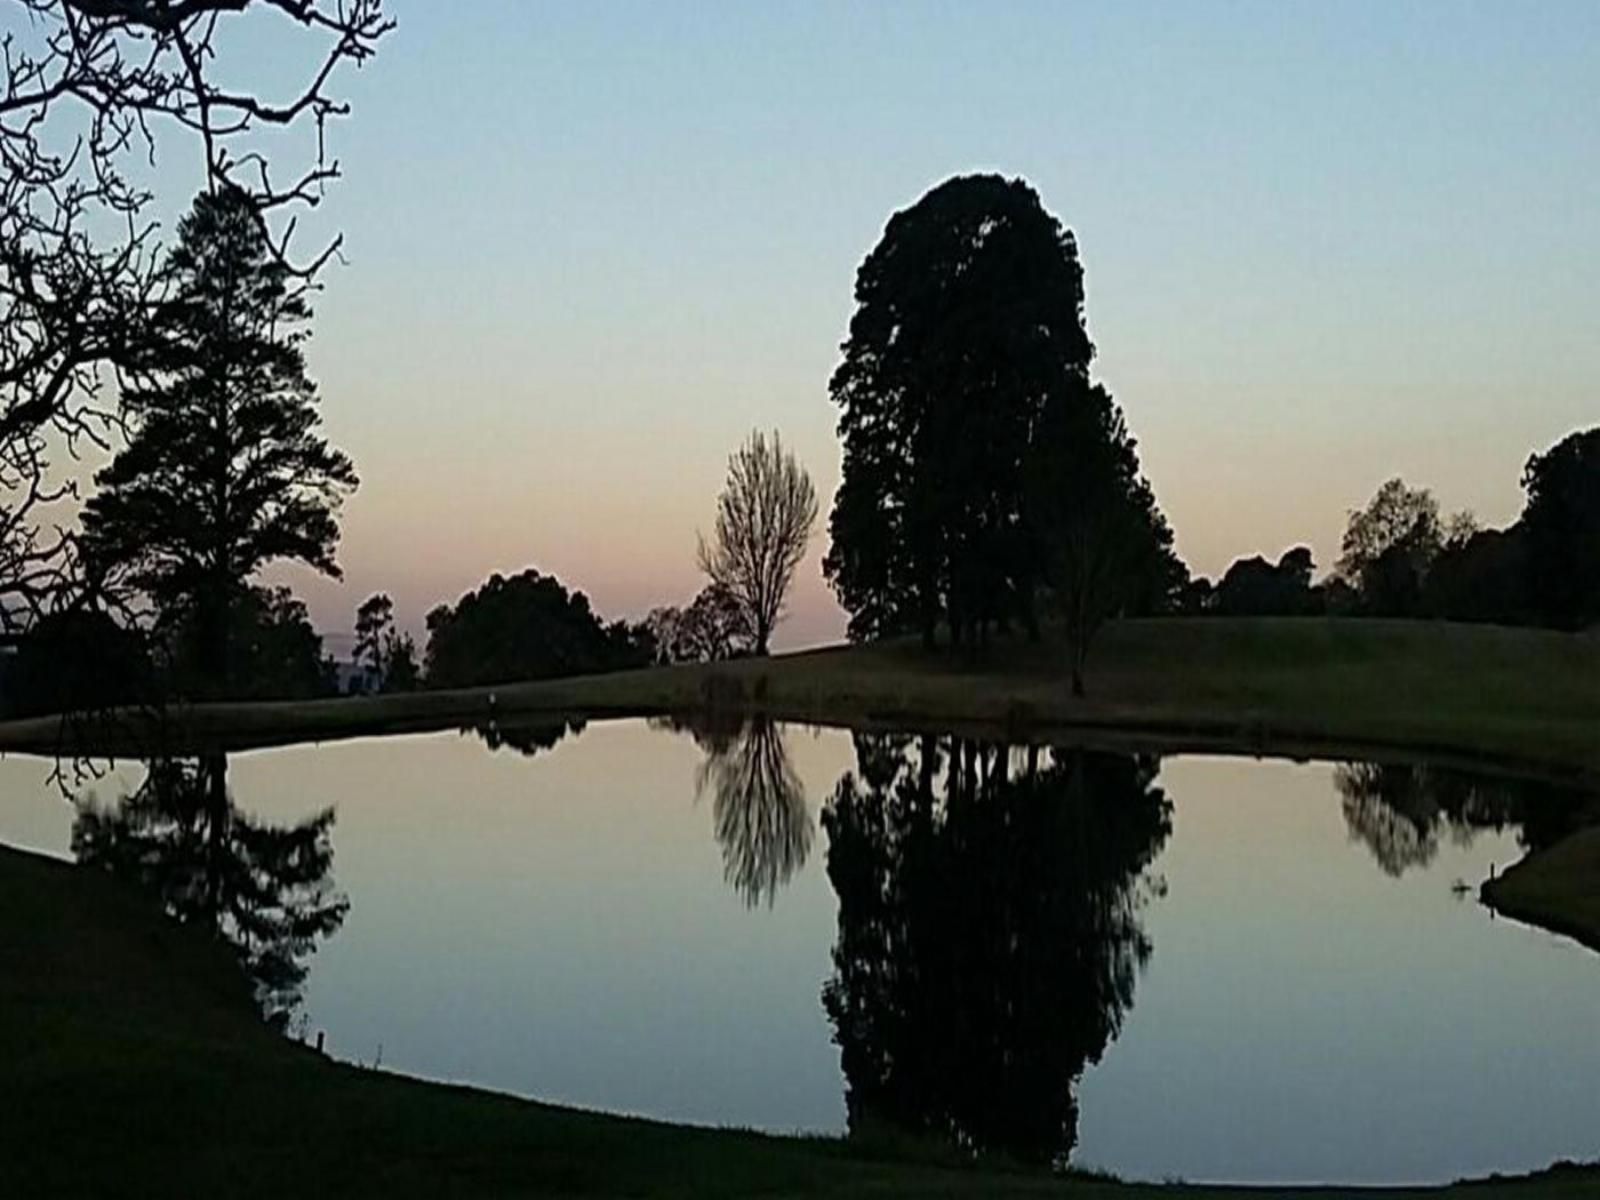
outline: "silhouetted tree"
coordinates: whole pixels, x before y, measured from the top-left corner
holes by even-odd
[[[712,541],[699,540],[698,563],[713,585],[732,598],[742,611],[757,655],[768,654],[770,637],[782,615],[785,599],[795,570],[806,549],[817,514],[817,502],[810,478],[791,453],[786,452],[776,431],[769,438],[758,430],[730,457],[727,480],[720,498]]]
[[[1569,435],[1543,454],[1530,456],[1521,481],[1528,497],[1520,523],[1526,532],[1530,587],[1546,625],[1575,631],[1600,621],[1600,427]]]
[[[36,621],[21,640],[5,671],[3,688],[6,714],[12,716],[92,712],[150,701],[155,695],[155,671],[142,638],[103,613],[86,609],[70,609],[49,614]]]
[[[1049,397],[1084,394],[1093,347],[1084,327],[1082,273],[1075,240],[1045,209],[1026,182],[985,175],[952,178],[894,217],[856,275],[855,304],[843,358],[830,383],[843,443],[842,477],[830,519],[831,544],[823,568],[850,620],[850,635],[857,640],[917,627],[930,645],[938,618],[947,615],[955,638],[1012,608],[1025,616],[1037,578],[1023,533],[1023,462],[1042,409]]]
[[[331,885],[333,809],[327,809],[292,827],[276,827],[259,822],[235,808],[227,791],[225,756],[214,753],[192,761],[162,760],[150,762],[143,785],[113,808],[101,808],[90,799],[79,804],[72,835],[73,854],[86,867],[107,870],[150,891],[170,917],[200,926],[228,943],[254,987],[259,1005],[270,1022],[281,1027],[298,1004],[308,955],[341,925],[350,905]]]
[[[751,652],[754,640],[744,607],[723,587],[712,583],[701,590],[687,608],[665,607],[652,610],[645,621],[656,642],[657,660],[663,663],[710,662],[727,660]]]
[[[337,673],[335,663],[323,653],[323,641],[312,625],[305,604],[286,587],[248,587],[237,595],[228,615],[228,678],[233,681],[228,694],[239,699],[288,699],[337,694]],[[172,689],[185,694],[202,694],[210,684],[210,666],[197,631],[186,625],[175,633],[170,678]]]
[[[697,775],[697,797],[711,786],[716,839],[723,852],[725,879],[751,908],[764,900],[770,907],[778,891],[806,863],[814,833],[802,783],[790,762],[781,729],[768,718],[756,717],[740,723],[738,731],[731,737],[697,735],[707,755]]]
[[[1083,670],[1094,634],[1109,617],[1131,612],[1163,611],[1176,602],[1188,573],[1171,549],[1173,534],[1157,507],[1150,487],[1140,474],[1135,446],[1119,409],[1103,387],[1076,383],[1063,386],[1046,404],[1024,461],[1023,537],[1019,543],[1042,578],[1063,618],[1073,694],[1084,694]]]
[[[365,671],[373,689],[383,692],[401,692],[414,690],[418,685],[420,673],[416,660],[415,644],[409,634],[397,632],[394,625],[392,600],[386,594],[378,593],[370,597],[358,607],[355,624],[356,640],[354,654],[355,663]]]
[[[648,665],[655,655],[654,640],[641,628],[619,623],[602,627],[583,592],[570,592],[554,578],[530,569],[508,579],[496,573],[476,591],[463,595],[455,606],[440,605],[427,615],[426,679],[428,686],[438,688],[509,682],[606,671]]]
[[[1170,803],[1153,782],[1158,764],[1151,759],[1067,750],[1046,751],[927,737],[918,740],[857,734],[858,772],[842,778],[821,818],[828,837],[827,872],[840,901],[833,973],[822,994],[841,1051],[851,1131],[861,1133],[880,1123],[941,1138],[969,1155],[1002,1154],[1027,1161],[1064,1164],[1077,1140],[1076,1084],[1085,1066],[1100,1059],[1132,1003],[1136,976],[1151,950],[1138,918],[1142,899],[1156,885],[1144,875],[1171,831]]]
[[[1302,615],[1319,611],[1320,597],[1311,585],[1314,563],[1310,549],[1301,545],[1285,552],[1275,565],[1258,555],[1234,561],[1215,589],[1212,607],[1217,614],[1229,616]]]
[[[1463,510],[1442,521],[1437,501],[1427,489],[1408,489],[1400,478],[1385,481],[1365,509],[1350,513],[1337,568],[1339,576],[1359,592],[1362,611],[1379,616],[1418,616],[1427,576],[1436,557],[1447,546],[1466,542],[1477,530],[1472,514]]]
[[[229,642],[231,618],[258,569],[276,561],[300,562],[336,579],[337,507],[357,482],[350,460],[320,437],[315,385],[307,378],[302,347],[310,311],[269,243],[247,193],[230,188],[197,197],[193,210],[179,224],[179,242],[168,262],[173,292],[159,309],[165,340],[150,352],[147,371],[121,397],[133,429],[126,447],[95,477],[99,490],[84,511],[85,554],[112,585],[125,585],[154,603],[158,629],[191,624],[205,693],[225,696],[231,689]]]
[[[148,169],[158,149],[197,151],[207,188],[246,187],[257,224],[277,227],[270,237],[275,257],[288,260],[294,207],[315,205],[339,166],[323,155],[327,126],[349,109],[327,91],[342,64],[366,60],[392,25],[376,0],[13,0],[8,4],[0,97],[0,550],[0,626],[11,632],[58,604],[71,585],[70,536],[42,534],[39,525],[63,527],[58,502],[73,498],[73,471],[61,469],[87,443],[106,447],[116,427],[115,395],[106,395],[109,374],[141,367],[151,312],[167,287],[154,251],[162,182],[197,174],[192,170]],[[274,82],[288,80],[283,94],[269,95],[248,56],[221,52],[225,44],[273,33]],[[336,242],[293,269],[303,286],[337,246]],[[311,138],[261,137],[264,127],[314,126]],[[315,146],[313,159],[280,168],[305,145]]]

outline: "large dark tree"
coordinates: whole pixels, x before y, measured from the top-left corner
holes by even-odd
[[[1571,434],[1546,452],[1530,456],[1522,478],[1527,500],[1521,523],[1525,533],[1532,594],[1544,622],[1560,629],[1581,629],[1600,621],[1600,427]]]
[[[1137,972],[1151,951],[1138,910],[1154,883],[1145,874],[1171,830],[1170,803],[1154,782],[1155,760],[1072,750],[1042,750],[928,737],[918,739],[857,736],[858,771],[842,779],[823,813],[829,877],[840,899],[833,972],[822,997],[841,1050],[851,1131],[859,1134],[880,1126],[950,1141],[960,1152],[1058,1164],[1067,1161],[1077,1137],[1076,1084],[1085,1066],[1100,1059],[1132,1003]]]
[[[510,578],[495,574],[476,591],[462,596],[455,606],[440,605],[427,615],[426,679],[429,687],[457,687],[591,673],[648,665],[655,656],[654,640],[644,628],[619,621],[603,626],[582,591],[570,592],[555,578],[530,569]]]
[[[842,478],[830,520],[831,546],[823,567],[850,619],[850,636],[862,639],[915,627],[931,643],[938,618],[947,616],[956,637],[1028,599],[1034,579],[1022,535],[1022,465],[1046,400],[1083,386],[1094,351],[1083,321],[1083,278],[1074,236],[1045,210],[1026,182],[987,175],[952,178],[891,219],[882,238],[860,267],[855,286],[856,304],[842,361],[830,382],[843,442]]]
[[[1308,547],[1300,546],[1285,552],[1274,565],[1259,555],[1238,559],[1230,566],[1216,586],[1210,604],[1211,610],[1225,616],[1303,615],[1317,611],[1320,598],[1311,585],[1315,562]]]
[[[1372,616],[1407,617],[1421,614],[1427,577],[1436,559],[1446,548],[1463,544],[1478,530],[1471,512],[1462,511],[1442,519],[1438,502],[1427,488],[1409,489],[1399,477],[1385,481],[1365,508],[1350,512],[1337,566],[1338,576],[1358,592],[1360,611]]]
[[[95,479],[100,491],[85,505],[85,553],[110,588],[126,587],[152,602],[158,627],[192,626],[204,692],[225,695],[230,691],[230,623],[252,577],[268,563],[293,560],[336,578],[337,510],[357,480],[349,459],[322,438],[315,386],[307,376],[302,348],[310,310],[265,236],[249,196],[236,188],[201,194],[179,226],[179,241],[168,263],[173,292],[160,308],[163,341],[152,349],[140,382],[124,391],[123,403],[133,428],[127,445]]]
[[[303,285],[335,249],[335,242],[301,258],[289,250],[294,208],[316,205],[339,163],[325,155],[327,124],[349,110],[330,91],[342,65],[365,61],[391,26],[378,0],[6,0],[0,88],[0,623],[8,632],[74,597],[70,536],[40,532],[44,516],[60,521],[51,501],[70,502],[76,483],[61,461],[91,442],[108,449],[118,434],[117,373],[141,368],[152,316],[167,286],[157,252],[161,199],[148,185],[150,161],[196,165],[210,187],[238,186],[249,192],[251,210],[278,259],[294,262],[293,275]],[[273,36],[273,70],[264,76],[245,44]],[[262,138],[264,128],[309,127],[311,137]],[[294,163],[300,145],[312,152]]]

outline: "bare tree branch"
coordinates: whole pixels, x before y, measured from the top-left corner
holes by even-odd
[[[713,583],[725,589],[743,609],[759,655],[767,654],[771,635],[783,613],[784,601],[796,568],[805,551],[818,510],[814,489],[804,468],[784,449],[778,435],[755,431],[730,459],[727,483],[719,499],[713,542],[699,541],[697,558],[701,569]]]
[[[350,109],[327,91],[340,66],[366,62],[393,24],[379,0],[0,0],[0,296],[0,631],[12,631],[70,595],[72,537],[62,528],[47,534],[41,526],[64,519],[49,510],[74,498],[62,467],[88,446],[108,447],[119,431],[115,382],[140,371],[153,335],[149,320],[163,292],[151,191],[134,181],[129,168],[155,161],[158,129],[167,127],[199,140],[208,188],[234,185],[247,191],[274,253],[306,288],[339,248],[338,237],[300,261],[291,261],[296,210],[315,206],[340,165],[326,154],[326,124]],[[301,85],[285,96],[265,97],[229,83],[218,38],[247,15],[293,22],[311,62]],[[316,131],[314,156],[285,185],[273,182],[267,157],[250,142],[260,128],[292,126],[305,119]]]

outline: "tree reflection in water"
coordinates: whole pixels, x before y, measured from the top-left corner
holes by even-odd
[[[227,756],[215,753],[191,760],[167,759],[150,761],[143,784],[114,807],[101,808],[91,798],[78,803],[71,845],[80,864],[110,871],[152,893],[169,916],[206,929],[229,944],[251,984],[263,1013],[272,1024],[283,1027],[299,1004],[309,956],[319,941],[339,929],[350,905],[332,884],[331,807],[296,825],[279,828],[250,818],[234,805],[227,789]]]
[[[1139,921],[1144,899],[1162,886],[1145,873],[1171,832],[1171,804],[1155,782],[1159,759],[1079,750],[1020,748],[957,739],[856,735],[857,771],[841,779],[821,818],[828,836],[827,871],[840,901],[834,971],[822,994],[841,1051],[851,1131],[858,1136],[882,1125],[947,1140],[963,1152],[1064,1165],[1077,1139],[1075,1088],[1084,1066],[1099,1060],[1132,1004],[1136,976],[1152,949]]]
[[[1530,851],[1548,847],[1583,825],[1600,821],[1593,796],[1551,783],[1486,774],[1426,764],[1369,763],[1340,764],[1333,775],[1351,838],[1365,844],[1384,873],[1397,877],[1412,868],[1424,868],[1433,861],[1445,836],[1459,845],[1469,845],[1479,832],[1516,827],[1521,845]]]
[[[708,754],[697,775],[697,796],[711,788],[715,834],[722,851],[725,879],[751,908],[764,901],[770,906],[778,892],[807,861],[815,832],[802,784],[789,759],[780,728],[768,718],[753,717],[732,738],[704,744]]]
[[[791,764],[780,726],[765,716],[747,716],[714,712],[654,719],[651,726],[689,734],[706,756],[696,772],[696,800],[711,791],[714,833],[722,852],[725,880],[750,907],[773,903],[777,894],[808,859],[815,832],[801,780]]]

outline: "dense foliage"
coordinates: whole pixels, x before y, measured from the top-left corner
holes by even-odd
[[[823,566],[858,639],[917,628],[929,645],[942,619],[957,643],[978,640],[990,626],[1018,619],[1035,626],[1035,591],[1048,582],[1087,632],[1098,617],[1167,590],[1176,564],[1118,408],[1087,376],[1094,351],[1083,320],[1083,276],[1074,236],[1044,209],[1028,184],[991,175],[952,178],[894,217],[858,272],[848,341],[830,385],[843,441],[843,475],[830,520],[831,546]]]
[[[266,564],[292,560],[336,578],[337,511],[357,480],[349,459],[322,438],[315,386],[306,375],[303,346],[309,309],[272,250],[245,193],[226,189],[201,195],[179,226],[178,244],[168,262],[172,293],[157,312],[160,334],[122,396],[131,431],[127,445],[95,479],[98,489],[83,512],[84,554],[93,575],[110,593],[129,592],[152,605],[158,633],[185,628],[192,669],[184,674],[197,695],[234,695],[235,652],[230,645],[241,606],[250,604],[250,579]]]
[[[557,579],[530,569],[509,578],[496,573],[477,590],[462,596],[455,606],[441,605],[427,615],[426,679],[429,687],[453,687],[510,682],[598,672],[648,665],[655,657],[654,642],[646,628],[619,621],[603,625],[583,592],[569,592]]]
[[[410,635],[396,629],[393,614],[393,602],[388,595],[378,592],[362,603],[357,610],[355,630],[354,664],[362,674],[352,685],[352,690],[392,693],[416,690],[420,681],[420,669],[416,660],[415,645]]]
[[[1557,628],[1580,629],[1600,622],[1600,427],[1571,434],[1542,455],[1536,453],[1528,461],[1522,478],[1528,501],[1521,521],[1526,533],[1526,551],[1531,589],[1544,622]]]

